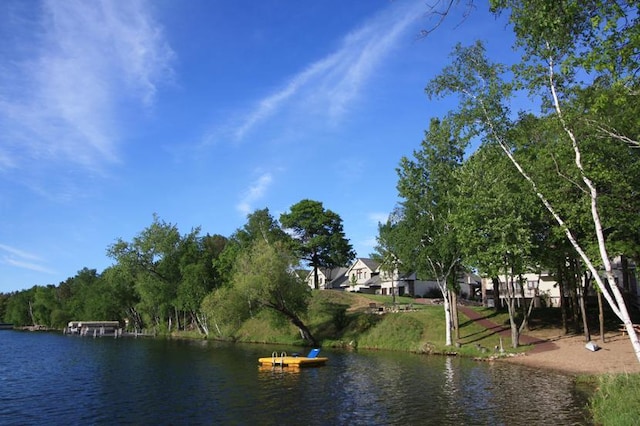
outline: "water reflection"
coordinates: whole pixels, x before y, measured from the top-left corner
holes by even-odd
[[[231,345],[212,342],[183,342],[157,340],[93,339],[7,332],[0,343],[0,387],[0,417],[4,424],[148,424],[373,425],[407,424],[416,425],[510,425],[547,423],[551,419],[558,424],[585,424],[582,407],[585,402],[576,397],[571,379],[562,375],[505,364],[479,363],[464,359],[385,352],[342,352],[323,350],[329,361],[325,367],[291,370],[257,366],[257,359],[274,350],[292,352],[296,349],[258,345]]]

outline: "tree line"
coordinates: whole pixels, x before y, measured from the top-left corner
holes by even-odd
[[[27,290],[2,295],[0,302],[0,319],[18,326],[35,324],[55,328],[64,328],[70,320],[120,320],[134,330],[151,329],[162,334],[178,330],[195,330],[207,336],[212,328],[219,335],[230,336],[235,325],[262,309],[269,309],[288,319],[302,330],[304,337],[313,342],[313,338],[301,318],[307,308],[310,290],[299,270],[302,262],[314,269],[332,267],[348,264],[356,256],[344,233],[341,217],[315,200],[302,200],[276,220],[265,207],[248,215],[246,224],[229,236],[201,234],[200,227],[182,235],[176,224],[167,223],[154,214],[152,223],[129,241],[118,239],[106,249],[114,264],[103,271],[85,268],[58,285],[35,286]]]
[[[490,7],[495,14],[507,14],[521,55],[519,62],[507,65],[490,59],[482,42],[454,48],[449,65],[429,82],[425,91],[433,102],[445,97],[457,100],[456,107],[443,116],[432,118],[420,147],[410,156],[402,158],[398,167],[398,203],[386,222],[380,224],[375,256],[387,270],[417,271],[420,277],[437,281],[444,299],[447,344],[452,344],[456,331],[456,281],[461,271],[472,268],[493,280],[495,289],[504,295],[509,313],[514,347],[526,326],[532,305],[515,303],[524,290],[524,273],[550,271],[561,288],[565,329],[571,323],[589,336],[584,301],[591,285],[625,326],[640,361],[640,347],[624,296],[615,283],[612,259],[620,258],[624,269],[622,289],[629,289],[632,263],[640,263],[640,126],[639,115],[640,27],[637,1],[491,0]],[[150,326],[161,329],[195,329],[229,336],[243,319],[266,307],[297,325],[306,338],[314,340],[302,321],[310,290],[294,272],[301,261],[313,267],[317,286],[317,268],[344,265],[355,257],[343,231],[340,217],[316,201],[302,200],[276,221],[265,208],[248,216],[246,225],[229,237],[201,235],[199,228],[180,236],[176,226],[154,218],[153,223],[130,242],[118,240],[107,249],[116,264],[99,274],[87,268],[58,286],[39,287],[2,297],[5,322],[60,325],[70,318],[115,316],[129,319],[134,327]],[[540,106],[539,111],[517,109],[524,101]],[[444,1],[445,15],[457,1]]]

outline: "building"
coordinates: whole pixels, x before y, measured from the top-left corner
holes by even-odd
[[[522,275],[524,286],[522,293],[518,290],[515,295],[516,302],[520,307],[523,297],[525,301],[534,300],[535,306],[560,307],[560,287],[552,273],[548,272],[538,273],[529,273]],[[616,283],[629,303],[640,308],[640,295],[636,277],[636,265],[618,256],[612,263]],[[482,302],[487,306],[493,307],[496,302],[503,304],[506,297],[506,291],[505,276],[500,277],[499,290],[496,295],[493,280],[487,277],[482,278]],[[593,286],[590,287],[588,295],[594,295]],[[568,289],[564,296],[569,298]]]
[[[353,292],[383,295],[392,295],[418,297],[439,296],[440,291],[436,281],[420,280],[415,272],[405,273],[397,270],[393,272],[383,271],[377,261],[369,258],[357,258],[349,268],[318,269],[318,289],[336,289]],[[459,281],[461,297],[468,298],[479,297],[480,283],[480,277],[474,274],[465,274]],[[307,276],[306,281],[310,288],[314,289],[314,274],[312,269]]]
[[[347,279],[346,272],[348,268],[344,267],[338,267],[334,268],[318,268],[318,289],[324,290],[329,289],[336,289],[340,290],[343,282]],[[315,289],[316,287],[314,283],[314,271],[313,269],[307,273],[305,280],[311,289]]]

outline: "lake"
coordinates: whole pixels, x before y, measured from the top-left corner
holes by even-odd
[[[280,346],[233,344],[205,341],[65,336],[61,334],[0,331],[0,424],[5,425],[111,425],[115,424],[148,425],[481,425],[589,424],[585,414],[585,396],[576,390],[571,378],[561,374],[502,363],[477,362],[468,359],[379,351],[343,352],[323,349],[320,355],[330,357],[326,366],[295,371],[258,367],[257,358],[271,355],[272,351],[292,353],[301,349]]]

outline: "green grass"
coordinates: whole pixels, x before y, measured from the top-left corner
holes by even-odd
[[[460,344],[453,346],[445,346],[444,312],[441,305],[423,305],[415,304],[413,299],[406,297],[396,297],[396,305],[403,306],[412,305],[413,310],[409,312],[387,313],[383,315],[372,314],[369,309],[369,303],[392,306],[392,296],[370,295],[331,291],[314,291],[305,322],[319,342],[326,347],[406,351],[419,353],[448,354],[452,353],[472,357],[486,357],[495,355],[495,348],[500,346],[500,337],[492,330],[488,330],[460,315],[460,339],[452,338]],[[291,345],[304,345],[298,330],[287,322],[274,321],[272,315],[263,312],[243,324],[233,338],[238,341]],[[504,322],[508,317],[504,314],[496,314],[494,310],[477,308],[493,321]],[[503,341],[503,347],[510,353],[510,341]],[[526,350],[526,347],[520,347],[518,351]]]
[[[622,374],[620,375],[606,375],[598,377],[597,389],[590,403],[590,410],[596,424],[622,426],[638,424],[640,417],[640,374]]]
[[[418,305],[411,297],[396,297],[396,307],[412,307],[411,311],[403,311],[381,315],[371,314],[369,307],[370,303],[390,307],[393,303],[392,297],[336,291],[314,291],[305,321],[315,338],[326,347],[406,351],[419,353],[450,354],[481,358],[495,355],[495,348],[500,347],[501,341],[495,330],[487,330],[460,314],[460,339],[452,336],[455,346],[445,346],[444,313],[441,305]],[[223,338],[231,341],[301,346],[309,345],[301,337],[298,329],[291,324],[266,309],[242,324],[233,334]],[[508,315],[488,308],[473,308],[497,324],[508,324]],[[173,332],[172,337],[185,338],[202,338],[196,332]],[[525,345],[514,351],[510,347],[510,339],[503,339],[502,344],[506,352],[519,352],[529,349]],[[214,340],[220,337],[211,335]]]
[[[495,354],[495,348],[500,346],[500,339],[494,332],[477,325],[462,315],[460,317],[460,344],[456,346],[445,346],[444,313],[442,306],[432,306],[415,304],[413,299],[406,297],[396,297],[396,305],[411,305],[414,309],[410,312],[386,313],[382,315],[372,314],[369,310],[369,303],[391,306],[392,302],[391,296],[383,296],[332,291],[315,291],[310,304],[308,315],[305,321],[318,341],[326,347],[390,350],[439,354],[449,354],[453,353],[473,357],[487,357]],[[274,322],[271,316],[262,313],[244,324],[235,336],[238,341],[298,345],[304,345],[296,328],[285,322]],[[488,309],[483,312],[493,320],[504,321],[507,316]],[[510,342],[503,342],[504,349],[509,350]]]

